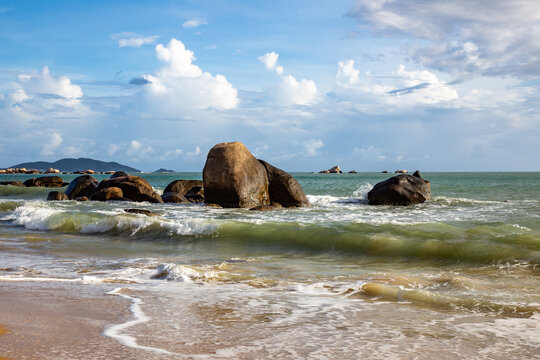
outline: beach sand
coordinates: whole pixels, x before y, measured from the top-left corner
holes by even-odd
[[[140,359],[142,354],[140,350],[127,347],[112,339],[101,334],[108,324],[119,324],[133,319],[129,309],[130,301],[118,296],[107,295],[103,287],[69,284],[69,291],[62,283],[10,282],[1,281],[0,289],[0,359],[94,359],[98,358],[117,359]],[[153,358],[153,354],[145,352],[144,358],[149,359]]]

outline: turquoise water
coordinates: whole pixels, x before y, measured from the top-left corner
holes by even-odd
[[[194,342],[222,339],[210,347],[213,355],[226,358],[305,357],[335,358],[376,352],[383,357],[398,357],[415,348],[419,358],[451,358],[482,354],[486,358],[520,358],[540,355],[540,173],[426,173],[422,175],[431,182],[433,200],[412,207],[368,206],[365,197],[374,184],[393,175],[376,173],[336,174],[293,173],[313,205],[307,208],[257,212],[241,209],[216,209],[202,205],[99,202],[44,202],[50,189],[0,186],[0,279],[77,279],[94,283],[119,283],[137,293],[148,305],[143,310],[152,316],[146,325],[153,333],[146,338],[177,354],[193,354],[191,348],[174,345],[174,326],[190,328]],[[201,179],[201,173],[141,174],[158,192],[175,179]],[[145,208],[161,214],[157,217],[128,214],[122,210],[127,207]],[[24,179],[29,176],[0,176],[0,181]],[[63,175],[65,182],[76,177]],[[221,326],[222,332],[211,331]]]

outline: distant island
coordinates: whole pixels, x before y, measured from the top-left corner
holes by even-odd
[[[174,172],[176,171],[167,169],[163,168],[161,168],[153,172],[156,173],[176,173]]]
[[[55,162],[44,162],[46,161],[28,162],[11,166],[10,168],[20,168],[44,170],[51,168],[57,169],[63,172],[70,172],[81,171],[90,169],[97,172],[114,171],[136,172],[140,172],[140,170],[114,162],[107,162],[86,158],[64,158],[66,159],[61,159]]]

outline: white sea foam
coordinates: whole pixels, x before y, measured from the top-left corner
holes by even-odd
[[[108,294],[120,296],[131,301],[129,309],[134,317],[134,319],[125,323],[112,325],[107,326],[103,332],[103,335],[113,338],[122,344],[129,347],[162,354],[167,354],[171,355],[172,353],[164,349],[154,347],[139,345],[134,337],[122,333],[125,329],[143,323],[148,322],[150,319],[142,310],[140,305],[143,303],[141,299],[130,296],[122,292],[123,288],[117,288],[112,291],[108,292]]]

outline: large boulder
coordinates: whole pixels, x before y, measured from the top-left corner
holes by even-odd
[[[57,176],[46,176],[44,177],[34,178],[24,181],[24,185],[27,187],[51,187],[55,188],[58,187],[62,187],[63,181],[61,177]]]
[[[173,192],[165,192],[161,197],[164,203],[190,203],[190,201],[183,195],[179,193]]]
[[[245,207],[250,208],[262,205],[270,205],[270,200],[268,189],[268,181],[266,171],[264,167],[249,151],[242,143],[238,142],[216,144],[209,152],[203,171],[203,179],[206,203],[215,203],[227,208],[240,208]]]
[[[178,179],[180,180],[175,180],[167,185],[168,186],[164,189],[164,193],[177,193],[185,196],[192,188],[197,187],[203,187],[203,181],[199,180],[188,180]]]
[[[376,184],[368,194],[368,201],[370,205],[411,205],[421,203],[427,200],[431,199],[431,193],[429,181],[423,179],[418,171],[412,176],[407,174],[398,175]]]
[[[110,187],[98,191],[91,196],[89,200],[96,201],[119,200],[123,198],[123,191],[118,187]]]
[[[99,182],[93,177],[89,175],[83,175],[76,178],[70,183],[65,191],[65,193],[70,199],[74,199],[80,197],[91,197],[97,190]]]
[[[296,207],[309,206],[309,202],[305,195],[301,186],[291,175],[286,172],[271,165],[263,160],[258,160],[265,168],[269,183],[269,195],[272,204],[279,204],[284,207]]]
[[[140,202],[145,201],[155,203],[164,203],[160,195],[155,192],[150,184],[143,178],[136,176],[126,176],[122,177],[112,178],[99,182],[98,191],[112,187],[117,187],[121,189],[123,193],[123,197],[132,201]]]
[[[47,197],[47,201],[52,201],[69,200],[68,196],[64,193],[59,191],[50,191]]]
[[[204,202],[204,189],[202,185],[200,186],[195,186],[190,189],[185,195],[186,199],[187,199],[191,202],[197,203],[201,203]]]

